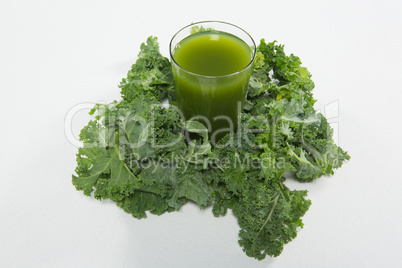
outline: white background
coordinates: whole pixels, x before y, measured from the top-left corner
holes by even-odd
[[[402,38],[402,1],[196,1],[77,1],[35,1],[1,0],[0,5],[0,214],[0,267],[9,267],[271,267],[400,267],[402,230],[401,121]],[[65,136],[65,119],[71,108],[88,107],[99,101],[109,102],[120,97],[118,84],[135,61],[141,43],[150,35],[158,36],[163,55],[168,55],[168,43],[172,35],[183,26],[201,20],[221,20],[233,23],[247,30],[258,43],[261,38],[285,44],[285,52],[297,54],[312,74],[316,85],[314,92],[318,109],[325,111],[336,131],[337,142],[353,156],[334,176],[321,178],[312,183],[301,184],[291,180],[286,182],[291,189],[308,189],[312,205],[303,220],[305,225],[295,240],[286,245],[281,256],[260,261],[247,257],[237,243],[238,224],[231,213],[222,218],[214,218],[209,208],[202,211],[189,203],[178,212],[137,220],[108,201],[99,202],[75,190],[71,183],[77,149]],[[90,118],[87,109],[75,113],[71,123],[71,131],[75,137]]]

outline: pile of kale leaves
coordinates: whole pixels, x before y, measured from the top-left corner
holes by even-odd
[[[307,191],[292,191],[284,185],[285,174],[290,174],[301,182],[309,182],[323,175],[333,174],[335,168],[339,168],[350,156],[333,142],[333,132],[325,117],[313,108],[315,101],[311,92],[314,86],[310,73],[302,66],[299,58],[293,55],[287,56],[282,45],[261,41],[258,47],[253,71],[250,81],[246,100],[237,133],[225,135],[216,145],[212,146],[205,127],[197,121],[183,121],[175,108],[175,92],[170,61],[160,54],[157,39],[150,36],[142,46],[136,62],[120,84],[122,100],[106,104],[97,104],[90,113],[95,116],[81,131],[80,139],[83,143],[77,154],[77,166],[72,181],[77,190],[82,190],[85,195],[92,195],[97,199],[109,199],[136,218],[145,218],[147,211],[157,215],[178,210],[188,201],[195,202],[201,209],[211,205],[214,216],[224,216],[229,208],[237,218],[240,228],[239,243],[247,255],[261,260],[268,256],[280,256],[284,245],[296,237],[298,228],[303,226],[301,219],[312,202],[306,198]],[[169,107],[160,104],[168,98]],[[192,140],[187,139],[188,133],[192,133]]]

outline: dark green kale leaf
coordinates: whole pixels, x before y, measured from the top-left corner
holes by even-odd
[[[279,181],[260,181],[256,178],[256,182],[248,184],[239,197],[238,201],[233,207],[233,213],[238,218],[238,222],[241,229],[239,233],[240,238],[239,243],[247,255],[262,260],[267,255],[275,257],[280,255],[283,249],[284,244],[286,244],[296,237],[298,227],[304,227],[301,218],[309,208],[311,201],[304,198],[308,191],[291,191]]]
[[[149,37],[146,43],[141,44],[141,49],[136,62],[128,73],[126,78],[124,78],[120,84],[121,92],[122,96],[125,101],[131,101],[137,97],[140,94],[155,100],[160,101],[166,96],[168,88],[172,86],[173,77],[172,76],[170,61],[159,53],[159,45],[156,37]]]
[[[174,211],[167,203],[165,199],[158,195],[151,192],[138,191],[136,190],[131,194],[120,201],[115,202],[119,207],[123,208],[123,210],[132,215],[136,218],[146,218],[146,212],[148,211],[153,214],[160,215],[166,212],[170,212]]]
[[[308,124],[299,124],[299,127],[295,129],[293,136],[288,142],[288,153],[292,162],[296,168],[295,176],[300,181],[310,181],[323,175],[330,175],[334,174],[334,169],[341,167],[344,161],[350,159],[350,156],[341,148],[334,143],[333,136],[333,131],[325,118],[322,114],[318,114],[316,122]]]
[[[258,84],[250,82],[249,91],[261,93],[248,95],[248,100],[250,104],[249,114],[253,116],[265,116],[270,123],[270,130],[257,135],[256,139],[260,142],[262,146],[270,148],[274,153],[276,158],[284,159],[299,181],[311,181],[323,175],[333,174],[335,168],[339,168],[345,160],[349,160],[350,156],[342,149],[335,144],[333,138],[333,130],[323,115],[318,113],[314,107],[315,101],[311,92],[314,87],[311,75],[306,68],[301,66],[301,60],[292,54],[288,57],[284,52],[284,45],[277,45],[273,42],[267,44],[262,39],[258,51],[257,63],[251,79],[258,80]],[[261,92],[264,84],[268,89]]]

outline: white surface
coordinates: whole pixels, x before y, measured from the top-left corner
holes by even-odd
[[[195,4],[185,1],[18,1],[2,0],[0,4],[0,96],[1,102],[0,161],[1,165],[0,208],[0,267],[7,267],[302,267],[399,267],[401,261],[401,229],[402,179],[400,174],[401,150],[401,100],[402,54],[401,49],[402,1],[237,1],[199,1]],[[286,246],[280,257],[259,262],[246,256],[237,244],[238,225],[231,214],[223,218],[214,218],[210,210],[201,211],[192,205],[185,205],[180,212],[136,220],[110,202],[99,202],[75,190],[71,183],[77,149],[66,139],[64,121],[69,110],[79,104],[118,99],[120,95],[117,85],[135,60],[140,44],[150,35],[158,36],[163,54],[167,56],[169,38],[183,26],[196,21],[209,19],[228,21],[245,28],[257,41],[264,37],[268,41],[276,40],[285,45],[286,52],[297,54],[313,75],[318,109],[327,110],[338,135],[339,144],[351,153],[352,159],[332,177],[325,177],[309,184],[286,181],[291,188],[308,189],[313,204],[304,218],[305,227],[299,233],[297,238]],[[72,126],[74,136],[89,119],[85,109],[74,116]]]

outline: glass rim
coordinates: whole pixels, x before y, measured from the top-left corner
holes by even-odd
[[[211,79],[212,78],[223,78],[228,77],[239,74],[248,68],[252,65],[255,59],[257,50],[255,42],[251,35],[243,29],[238,26],[235,25],[227,22],[221,21],[209,20],[207,21],[201,21],[189,24],[190,25],[185,26],[175,33],[171,39],[170,43],[169,44],[169,51],[170,57],[173,63],[183,71],[189,74],[197,76]],[[216,23],[225,24],[236,28],[240,30],[246,34],[250,39],[251,40],[254,47],[252,51],[253,53],[252,57],[250,61],[245,67],[240,70],[233,73],[228,74],[224,75],[216,75],[214,76],[198,74],[193,72],[191,72],[185,69],[177,63],[173,56],[172,51],[172,45],[173,41],[177,35],[185,29],[191,27],[195,26],[204,23]],[[239,37],[240,39],[244,41],[243,39]]]

